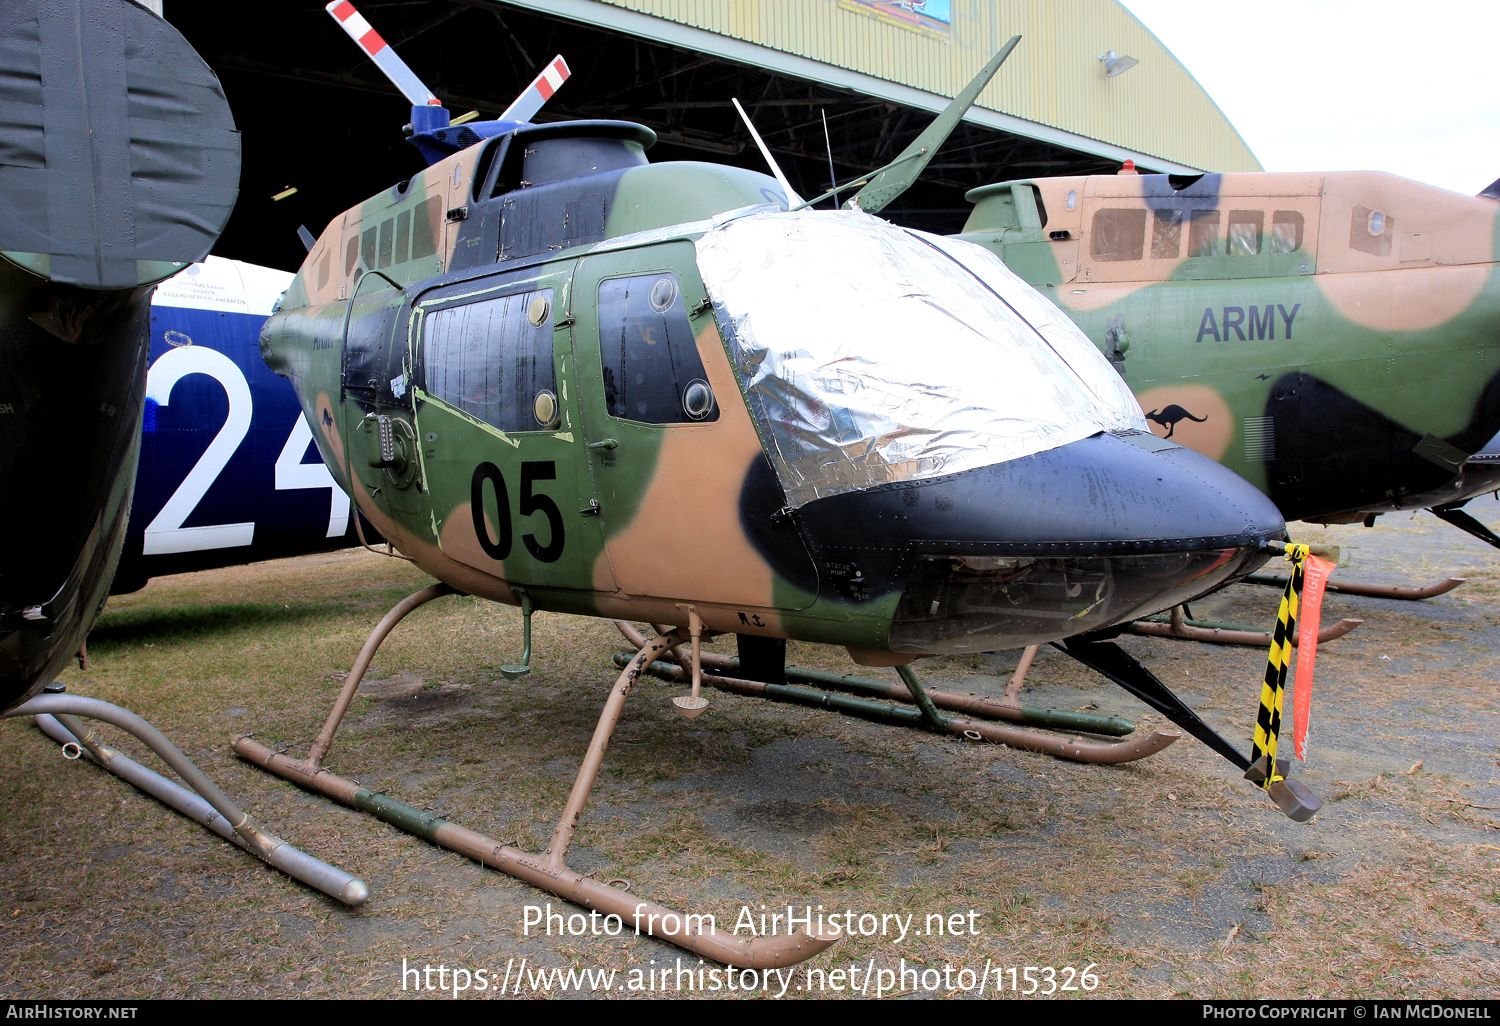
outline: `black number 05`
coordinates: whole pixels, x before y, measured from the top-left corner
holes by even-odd
[[[471,480],[471,514],[476,535],[483,551],[492,559],[503,560],[509,557],[513,539],[508,490],[501,471],[494,464],[486,462],[476,467]],[[551,497],[531,492],[534,481],[556,480],[555,462],[551,461],[522,462],[519,507],[519,514],[526,517],[539,512],[546,516],[549,524],[549,542],[544,546],[539,544],[533,534],[522,535],[522,541],[528,552],[540,562],[549,563],[559,560],[564,547],[564,525],[560,509]],[[484,513],[484,484],[487,479],[492,483],[496,496],[499,539],[492,541]]]

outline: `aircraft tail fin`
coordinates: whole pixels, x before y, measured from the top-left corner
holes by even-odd
[[[857,207],[869,213],[878,212],[905,192],[918,177],[943,143],[957,126],[984,88],[1018,44],[1022,36],[1016,35],[1010,39],[969,84],[907,148],[888,169],[880,173],[844,205]]]

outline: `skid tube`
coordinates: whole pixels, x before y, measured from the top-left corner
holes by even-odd
[[[961,717],[939,717],[940,725],[930,725],[921,709],[895,701],[882,702],[791,685],[778,685],[704,673],[702,683],[721,691],[777,702],[830,710],[866,720],[954,735],[970,740],[984,741],[1079,762],[1098,764],[1116,764],[1134,761],[1154,755],[1180,738],[1175,731],[1154,731],[1145,737],[1113,743],[1088,742]],[[646,672],[668,681],[687,682],[687,672],[673,662],[655,661]]]
[[[810,688],[739,679],[705,672],[703,683],[725,692],[801,706],[826,709],[862,719],[957,736],[972,741],[986,741],[1078,762],[1101,764],[1116,764],[1135,761],[1160,752],[1182,736],[1174,731],[1154,731],[1142,737],[1114,743],[1087,741],[940,713],[928,693],[908,667],[899,667],[906,685],[899,691],[914,698],[916,707],[903,701],[882,701],[837,694]],[[642,670],[665,680],[687,682],[689,672],[677,663],[654,660]],[[661,635],[646,644],[650,647],[660,640]],[[670,652],[672,645],[661,650]]]
[[[33,698],[3,714],[3,718],[33,715],[39,728],[63,745],[64,756],[75,759],[83,754],[107,770],[287,874],[345,904],[357,907],[366,901],[370,892],[364,881],[303,852],[260,827],[230,799],[164,735],[143,718],[118,706],[96,699],[51,692]],[[102,743],[94,731],[76,719],[81,716],[109,723],[137,737],[192,787],[190,791]]]
[[[1272,633],[1234,625],[1184,618],[1182,606],[1173,607],[1168,620],[1151,617],[1135,620],[1125,627],[1125,632],[1137,635],[1215,644],[1265,648],[1271,643]],[[1318,644],[1322,645],[1342,637],[1364,624],[1362,619],[1343,618],[1318,630]],[[1294,648],[1300,643],[1295,633],[1290,640]]]
[[[834,944],[842,934],[825,928],[797,930],[789,934],[745,939],[715,930],[711,917],[690,915],[632,896],[626,891],[574,871],[564,863],[571,840],[625,702],[646,665],[669,649],[688,641],[685,632],[674,631],[652,640],[622,671],[611,690],[566,805],[547,848],[541,854],[526,852],[338,777],[316,763],[289,758],[245,735],[234,740],[237,755],[298,785],[365,812],[410,833],[474,859],[578,905],[620,918],[621,924],[722,964],[752,969],[777,968],[801,962]],[[452,590],[437,584],[410,596],[388,614],[367,641],[357,664],[363,672],[385,635],[412,609]],[[332,715],[319,738],[318,759],[325,757],[339,721]],[[347,682],[334,711],[341,718],[353,693]]]
[[[1421,587],[1363,584],[1357,583],[1328,581],[1325,585],[1326,592],[1407,601],[1419,601],[1445,594],[1464,584],[1467,579],[1449,577],[1427,586]],[[1259,585],[1284,590],[1288,582],[1288,577],[1277,575],[1251,574],[1241,579],[1240,583]]]

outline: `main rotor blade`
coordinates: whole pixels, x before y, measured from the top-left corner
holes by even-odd
[[[901,154],[901,163],[880,174],[844,205],[855,206],[868,213],[876,213],[888,205],[908,189],[966,114],[981,92],[1021,40],[1022,36],[1016,35],[1010,39],[969,84]]]
[[[737,98],[732,98],[732,104],[738,112],[775,177],[787,196],[789,208],[803,205],[802,199],[792,187]]]
[[[505,111],[499,117],[499,121],[529,122],[570,76],[571,72],[563,56],[559,54],[555,57]]]
[[[332,0],[324,8],[407,99],[414,106],[438,105],[439,101],[431,91],[414,73],[348,0]]]

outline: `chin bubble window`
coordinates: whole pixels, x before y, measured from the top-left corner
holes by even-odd
[[[718,419],[718,407],[696,347],[677,277],[668,271],[606,280],[600,283],[598,310],[604,389],[610,416],[651,424],[701,423]]]
[[[890,634],[891,651],[954,654],[1043,644],[1171,607],[1231,578],[1251,557],[1248,549],[1213,549],[1169,553],[1086,556],[917,556],[897,608]]]

